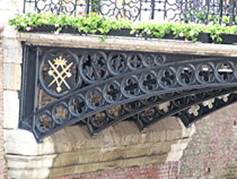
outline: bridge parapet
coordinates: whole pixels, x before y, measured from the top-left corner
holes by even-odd
[[[87,91],[94,89],[97,84],[101,85],[105,79],[114,77],[120,82],[123,74],[128,79],[139,74],[138,84],[128,91],[135,94],[142,81],[142,72],[148,72],[148,83],[144,83],[142,94],[153,94],[152,92],[146,93],[157,84],[153,81],[159,81],[159,86],[165,93],[154,93],[149,100],[142,100],[149,96],[138,98],[133,97],[128,93],[124,93],[126,98],[132,100],[124,103],[129,110],[129,103],[138,99],[138,103],[131,104],[131,109],[137,109],[141,116],[134,115],[127,121],[120,120],[121,122],[110,126],[93,137],[89,135],[84,125],[88,126],[90,132],[94,133],[95,129],[89,127],[104,121],[104,116],[93,119],[93,115],[88,121],[75,121],[70,123],[83,122],[75,126],[68,126],[68,124],[61,126],[59,131],[53,130],[45,136],[38,132],[33,130],[32,126],[46,130],[50,129],[50,120],[37,126],[36,123],[37,119],[32,120],[32,113],[28,116],[21,115],[20,127],[30,130],[41,143],[36,142],[32,133],[19,129],[11,131],[6,131],[6,148],[10,176],[18,178],[33,176],[40,178],[54,177],[121,167],[131,167],[138,163],[149,164],[163,164],[169,161],[177,161],[181,155],[175,154],[185,149],[195,129],[194,125],[190,128],[185,128],[178,118],[174,117],[160,120],[168,116],[175,115],[183,118],[183,123],[188,126],[191,121],[187,121],[187,114],[191,114],[188,119],[195,121],[199,115],[200,107],[205,114],[235,101],[236,69],[236,45],[224,45],[206,44],[177,41],[153,40],[147,41],[137,38],[125,38],[109,37],[103,41],[97,36],[86,36],[42,34],[20,33],[16,35],[19,42],[23,42],[23,62],[29,61],[32,72],[37,69],[39,76],[41,68],[46,72],[42,78],[43,82],[51,70],[50,65],[51,58],[46,57],[50,52],[63,55],[68,52],[65,59],[70,59],[67,64],[76,63],[78,72],[82,64],[73,58],[80,59],[85,54],[89,56],[86,60],[92,60],[93,53],[100,54],[99,65],[103,72],[93,76],[92,63],[86,61],[84,65],[88,70],[84,74],[74,73],[84,79],[82,86],[87,87]],[[43,101],[49,104],[52,97],[59,101],[68,102],[66,98],[73,96],[81,89],[77,87],[71,91],[67,90],[60,97],[61,90],[56,86],[48,91],[44,89],[39,78],[33,78],[34,83],[28,83],[27,79],[37,76],[24,71],[28,63],[24,63],[23,68],[23,80],[20,84],[24,83],[21,90],[25,94],[21,95],[21,99],[28,99],[22,105],[31,104],[31,108]],[[114,53],[120,54],[125,60],[125,70],[121,76],[117,75],[115,69],[109,69],[109,75],[97,83],[92,83],[94,76],[96,80],[106,73],[109,65],[106,60]],[[31,94],[28,89],[37,91],[39,88],[50,96],[38,101],[28,102],[29,98],[35,100],[39,96]],[[52,108],[38,106],[33,115],[37,116],[42,110]],[[153,61],[138,59],[147,55],[151,57],[161,57]],[[59,120],[52,119],[56,125],[60,125],[63,114],[59,112]],[[90,96],[96,95],[92,102],[98,98],[109,99],[92,92]],[[113,115],[120,112],[120,105],[113,105],[119,107],[112,111]],[[138,54],[139,57],[127,63],[128,58]],[[133,121],[137,121],[137,125],[146,133],[140,133]],[[24,123],[24,119],[30,119],[31,123]],[[57,60],[63,63],[63,59],[58,56]],[[81,104],[77,104],[74,109],[78,110]],[[118,97],[113,92],[111,97]],[[161,80],[163,73],[166,77]],[[156,74],[154,79],[152,70]],[[43,68],[44,62],[48,65]],[[71,72],[70,78],[75,74]],[[177,74],[182,74],[179,79]],[[178,87],[183,87],[179,92]],[[77,98],[79,103],[82,98]],[[161,71],[167,68],[171,70]],[[148,89],[144,88],[148,84]],[[90,123],[94,119],[94,124]]]

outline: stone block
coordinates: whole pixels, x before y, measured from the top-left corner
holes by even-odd
[[[15,38],[4,38],[3,41],[3,51],[4,59],[4,63],[14,63],[18,64],[22,63],[22,50],[21,43]]]
[[[12,129],[16,129],[18,127],[19,115],[19,103],[18,92],[15,91],[5,90],[3,93],[4,112],[4,116],[3,127],[5,128]]]
[[[10,168],[8,172],[8,175],[13,179],[44,179],[48,178],[49,172],[50,174],[50,169],[48,168],[39,169],[35,170],[18,170],[12,169]]]
[[[166,140],[170,141],[171,140],[176,140],[182,138],[182,127],[180,126],[179,119],[175,117],[168,117],[162,120],[162,121],[166,130],[165,129],[166,133]]]
[[[18,129],[14,129],[16,130],[4,130],[4,136],[5,144],[4,146],[6,155],[7,154],[14,154],[19,156],[23,155],[32,156],[43,155],[54,154],[55,152],[53,143],[50,137],[46,138],[44,141],[44,143],[37,143],[32,133],[26,130]]]
[[[28,131],[19,129],[15,129],[17,130],[4,130],[4,134],[5,146],[4,144],[5,152],[8,153],[22,155],[33,155],[37,154],[37,144],[34,138],[33,134]]]
[[[3,68],[4,77],[3,82],[5,91],[6,90],[20,90],[21,86],[21,68],[20,64],[10,63],[5,63],[3,64],[4,68],[3,66],[4,70]]]

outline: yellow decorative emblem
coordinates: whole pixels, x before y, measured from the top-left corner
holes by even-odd
[[[62,86],[63,84],[68,88],[66,89],[71,89],[71,88],[68,84],[66,80],[66,79],[71,77],[72,76],[72,72],[71,74],[70,69],[73,64],[74,63],[67,64],[67,63],[66,59],[61,56],[58,56],[60,57],[54,59],[52,64],[52,61],[48,61],[50,68],[48,72],[48,75],[52,77],[53,79],[48,86],[49,87],[53,85],[54,84],[56,84],[56,90],[59,94],[62,90]]]

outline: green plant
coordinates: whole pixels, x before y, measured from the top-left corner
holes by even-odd
[[[18,15],[10,21],[11,25],[16,27],[17,30],[22,31],[27,31],[32,28],[50,25],[50,26],[54,26],[56,31],[59,32],[65,27],[71,27],[78,30],[80,32],[88,34],[101,34],[103,35],[102,39],[105,40],[107,36],[111,31],[123,29],[129,29],[131,34],[135,34],[137,36],[148,36],[154,38],[163,38],[170,35],[176,38],[181,38],[189,40],[196,41],[201,33],[209,33],[212,39],[216,43],[223,43],[223,34],[237,34],[237,25],[230,26],[215,24],[211,24],[207,25],[190,23],[173,23],[169,22],[165,23],[156,23],[152,22],[142,23],[133,23],[127,20],[117,20],[106,18],[96,13],[92,13],[85,16],[77,17],[70,16],[64,15],[56,15],[49,13],[42,13],[38,14],[28,14]],[[229,18],[226,18],[225,23],[229,22]]]
[[[213,24],[215,25],[210,25],[206,26],[206,29],[205,27],[204,32],[209,33],[211,37],[212,40],[216,43],[221,43],[223,42],[222,35],[223,34],[227,31],[226,26],[224,26],[217,24]]]

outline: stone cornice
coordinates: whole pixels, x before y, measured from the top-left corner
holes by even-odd
[[[161,40],[155,39],[145,40],[140,38],[126,37],[119,37],[109,36],[104,40],[102,40],[102,36],[94,35],[82,36],[78,35],[64,34],[58,34],[36,33],[18,33],[18,40],[32,45],[53,46],[61,47],[82,48],[102,49],[115,50],[137,51],[156,52],[170,53],[183,54],[200,55],[211,56],[220,56],[237,57],[237,45],[212,44],[198,43],[200,42],[195,43],[186,41],[170,40]]]

